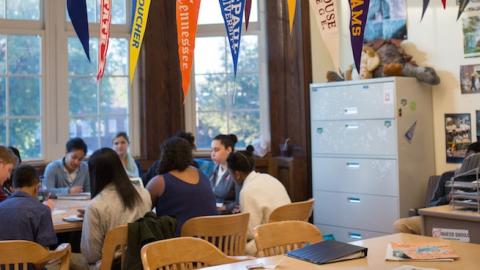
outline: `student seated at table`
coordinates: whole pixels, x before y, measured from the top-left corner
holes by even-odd
[[[14,190],[12,180],[10,176],[3,184],[3,187],[0,188],[3,190],[4,195],[9,196],[12,194],[13,194]],[[22,162],[20,154],[18,149],[14,147],[10,146],[8,148],[17,158],[17,162],[16,166],[19,166],[21,163]],[[16,168],[12,169],[14,170]],[[13,170],[12,173],[13,174]],[[1,194],[0,196],[1,198]]]
[[[180,235],[181,228],[186,221],[191,218],[201,216],[216,215],[217,211],[214,196],[207,177],[196,168],[191,165],[192,161],[192,148],[189,142],[184,139],[177,137],[171,137],[164,142],[161,147],[159,170],[159,175],[156,176],[148,183],[147,188],[151,195],[152,203],[156,208],[156,212],[158,216],[168,215],[177,219],[177,226],[176,235]]]
[[[118,155],[115,151],[109,148],[103,148],[94,152],[88,160],[88,164],[91,183],[91,188],[92,202],[85,208],[81,240],[81,251],[88,264],[95,264],[101,259],[103,243],[106,235],[108,231],[118,226],[132,222],[142,217],[152,209],[150,194],[146,189],[132,184],[125,171]],[[83,263],[76,261],[76,265]]]
[[[26,240],[35,242],[43,246],[47,247],[57,244],[57,239],[52,220],[51,209],[40,202],[37,197],[40,183],[39,178],[34,167],[27,165],[22,165],[15,170],[13,177],[13,184],[15,191],[11,196],[0,204],[0,240]]]
[[[256,226],[267,223],[272,211],[280,206],[291,203],[291,201],[284,186],[275,178],[267,174],[258,173],[253,170],[255,166],[253,156],[254,149],[250,144],[245,151],[238,151],[230,154],[227,159],[228,169],[233,179],[242,186],[240,193],[240,211],[250,213],[250,218],[248,228],[247,239],[251,241],[247,242],[246,253],[249,255],[255,255],[256,251],[254,240],[253,230]]]
[[[241,186],[233,180],[227,169],[227,159],[230,153],[234,152],[237,139],[236,135],[232,134],[224,135],[226,134],[219,134],[212,140],[211,147],[211,159],[215,162],[216,166],[210,178],[210,182],[217,201],[215,202],[224,204],[225,210],[224,212],[229,213],[233,211],[233,209],[238,208],[239,200],[239,195]]]
[[[480,166],[480,142],[474,142],[469,145],[467,149],[463,163],[461,168],[455,171],[450,171],[444,172],[441,176],[436,188],[435,192],[428,205],[428,207],[431,207],[449,204],[450,200],[450,187],[446,186],[447,182],[451,180],[452,177],[460,173],[464,173],[475,168],[464,168],[468,161],[468,166],[472,166],[476,167]],[[411,216],[413,217],[401,218],[395,221],[393,225],[395,232],[409,233],[414,234],[421,234],[422,224],[421,216]]]
[[[112,142],[114,150],[119,156],[126,171],[128,176],[132,178],[140,176],[140,171],[139,167],[129,150],[130,141],[128,135],[124,132],[118,132],[115,136]]]
[[[17,162],[17,158],[9,148],[0,145],[0,198],[0,202],[6,199],[8,194],[4,192],[3,186],[5,182],[9,179],[13,169],[15,166]]]
[[[87,164],[83,160],[87,152],[87,146],[81,138],[71,138],[66,144],[66,153],[63,158],[52,162],[48,164],[45,170],[44,177],[48,191],[58,194],[74,194],[84,192],[90,192],[90,183]]]

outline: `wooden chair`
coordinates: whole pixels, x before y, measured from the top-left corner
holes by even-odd
[[[5,269],[9,269],[13,265],[14,269],[19,269],[23,266],[23,269],[28,269],[28,264],[33,264],[39,266],[36,268],[43,268],[46,264],[60,260],[60,270],[68,270],[70,263],[71,248],[69,244],[61,244],[55,251],[50,251],[44,247],[34,242],[21,240],[13,240],[9,241],[0,241],[0,268],[5,265]]]
[[[283,221],[279,222],[269,223],[257,226],[254,230],[254,237],[257,249],[257,256],[267,256],[282,255],[289,251],[303,247],[307,243],[316,243],[322,241],[323,237],[321,231],[315,226],[309,223],[302,221]]]
[[[121,258],[121,262],[122,270],[124,265],[125,253],[127,244],[128,230],[128,225],[121,225],[113,229],[108,232],[105,238],[102,249],[102,257],[100,266],[99,270],[110,270],[112,266],[114,260],[118,257],[117,254],[120,254]]]
[[[144,270],[157,269],[161,270],[180,269],[185,270],[230,263],[238,262],[239,260],[229,257],[222,253],[219,249],[209,242],[202,239],[190,237],[181,237],[158,241],[145,245],[141,250],[141,257]]]
[[[291,220],[308,221],[312,213],[313,206],[314,202],[313,198],[306,201],[296,202],[281,206],[273,210],[269,218],[269,223],[272,222],[284,221]]]
[[[249,217],[249,213],[240,213],[242,214],[197,217],[190,219],[182,226],[181,236],[189,236],[203,239],[213,244],[217,247],[224,253],[229,256],[241,256],[245,254],[246,238],[248,227]]]

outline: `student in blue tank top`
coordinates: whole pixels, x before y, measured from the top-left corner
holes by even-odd
[[[186,221],[191,218],[200,216],[217,215],[215,199],[209,182],[206,176],[195,167],[191,166],[192,158],[192,148],[187,140],[177,137],[173,137],[166,140],[161,147],[159,170],[159,174],[150,181],[147,186],[152,198],[152,204],[156,206],[156,212],[158,216],[168,215],[176,218],[178,223],[176,235],[180,234],[181,228]]]

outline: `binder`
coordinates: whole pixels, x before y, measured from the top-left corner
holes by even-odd
[[[368,250],[367,248],[333,240],[329,240],[306,246],[306,247],[288,252],[287,255],[294,258],[306,261],[317,264],[324,264],[347,260],[366,257]]]

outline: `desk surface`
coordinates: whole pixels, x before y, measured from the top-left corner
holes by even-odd
[[[82,222],[68,222],[63,220],[64,217],[66,217],[77,214],[77,209],[84,208],[89,204],[90,200],[54,200],[55,204],[54,212],[53,210],[52,214],[52,218],[56,234],[57,233],[67,232],[72,231],[80,231],[82,228]]]
[[[445,218],[456,219],[468,220],[473,221],[480,222],[480,213],[470,210],[462,208],[454,208],[450,205],[443,205],[441,206],[424,208],[419,210],[420,215],[425,216],[432,216]]]
[[[295,259],[285,256],[276,256],[256,259],[237,263],[205,268],[212,270],[247,270],[246,266],[259,263],[270,264],[281,263],[275,269],[281,270],[292,269],[300,269],[304,270],[315,269],[354,269],[358,270],[365,269],[381,270],[388,269],[393,269],[402,265],[412,265],[420,267],[443,269],[460,269],[464,270],[479,269],[480,257],[480,245],[453,241],[444,240],[436,238],[406,234],[394,234],[360,241],[352,242],[352,244],[368,247],[368,254],[367,258],[353,260],[323,265],[317,265]],[[460,258],[453,262],[393,262],[385,261],[385,257],[387,245],[390,242],[418,243],[445,241],[450,243],[455,252],[459,254]]]

